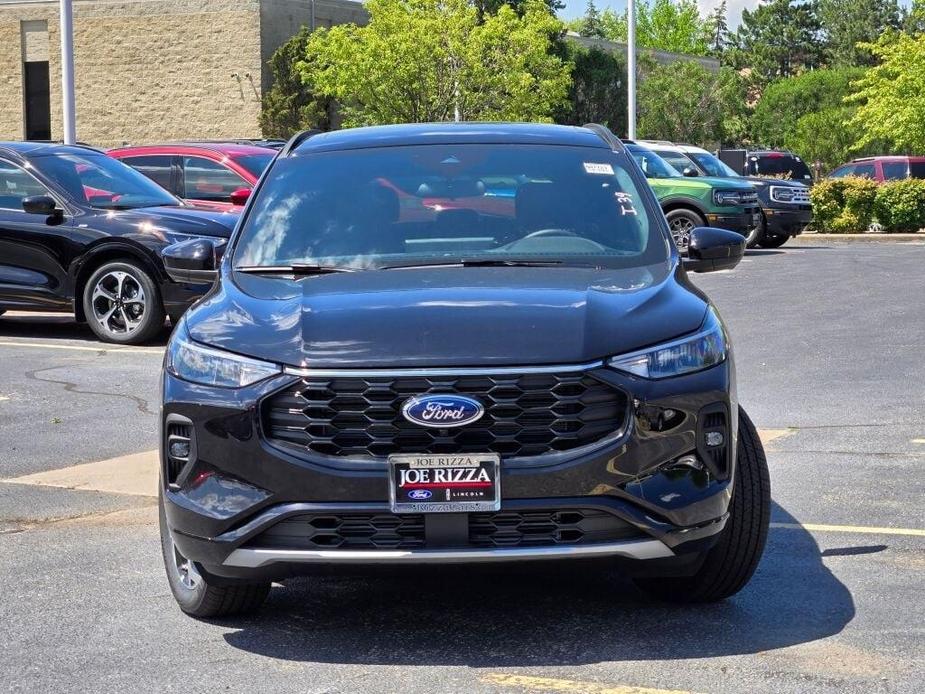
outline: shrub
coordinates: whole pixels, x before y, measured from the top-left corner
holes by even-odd
[[[876,182],[868,178],[854,177],[846,177],[835,179],[827,179],[815,184],[811,193],[815,226],[821,231],[833,233],[846,233],[866,231],[874,217],[874,206],[878,190]]]
[[[885,231],[894,232],[917,231],[925,226],[925,180],[917,179],[907,179],[885,183],[880,186],[877,192],[874,207],[874,212],[878,222],[883,225]]]

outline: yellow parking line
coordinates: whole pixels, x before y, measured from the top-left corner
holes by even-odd
[[[560,692],[580,694],[692,694],[686,690],[669,690],[653,688],[606,684],[555,678],[497,673],[489,673],[480,678],[482,682],[501,686],[546,692]]]
[[[147,348],[114,347],[106,345],[102,345],[99,347],[92,347],[73,345],[67,345],[48,343],[22,342],[12,341],[0,341],[0,346],[53,349],[80,351],[99,352],[139,353],[150,354],[163,354],[164,349]]]
[[[870,534],[897,535],[925,537],[925,529],[879,527],[817,524],[782,523],[774,522],[770,524],[770,528],[795,529],[800,529],[809,531],[824,532],[839,532],[859,534]]]

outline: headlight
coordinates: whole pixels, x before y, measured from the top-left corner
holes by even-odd
[[[796,195],[796,189],[791,187],[771,186],[770,191],[770,196],[773,201],[786,203],[793,201]]]
[[[608,365],[612,368],[646,378],[659,379],[695,372],[711,367],[725,360],[727,352],[726,340],[723,328],[714,310],[710,308],[703,324],[698,332],[694,335],[634,353],[614,357],[608,360]]]
[[[252,384],[281,372],[281,368],[277,365],[196,344],[188,339],[183,325],[177,327],[177,333],[170,343],[167,354],[165,366],[170,373],[180,378],[194,383],[229,388],[237,388]]]
[[[737,205],[741,203],[742,195],[739,191],[721,190],[715,190],[713,193],[713,199],[715,204],[720,205]]]

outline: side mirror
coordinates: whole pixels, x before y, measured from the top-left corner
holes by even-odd
[[[728,230],[708,227],[698,227],[691,231],[688,256],[684,261],[684,267],[689,271],[701,273],[734,268],[744,256],[746,241],[742,235]]]
[[[51,196],[45,195],[36,195],[23,198],[22,205],[24,211],[31,214],[39,214],[48,217],[57,216],[63,213],[57,206],[55,201]]]
[[[233,205],[242,206],[246,203],[251,193],[251,188],[240,188],[232,192],[230,196],[230,200]]]
[[[214,282],[218,274],[217,270],[227,242],[223,239],[192,239],[171,245],[163,249],[161,253],[165,269],[169,277],[176,282],[183,283],[205,284]]]
[[[682,175],[686,177],[699,177],[699,172],[695,168],[687,166],[682,170]]]

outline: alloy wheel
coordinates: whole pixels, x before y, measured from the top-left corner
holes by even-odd
[[[147,307],[145,292],[138,279],[125,271],[112,271],[101,276],[94,287],[91,300],[94,318],[104,331],[114,335],[125,335],[133,332],[141,325]]]
[[[683,253],[687,252],[690,242],[691,231],[696,227],[691,220],[684,217],[680,217],[670,221],[669,227],[672,236],[679,251]]]
[[[202,577],[191,560],[183,556],[171,539],[170,541],[173,549],[173,566],[171,567],[175,572],[176,577],[184,588],[191,590],[195,590],[202,581]]]

